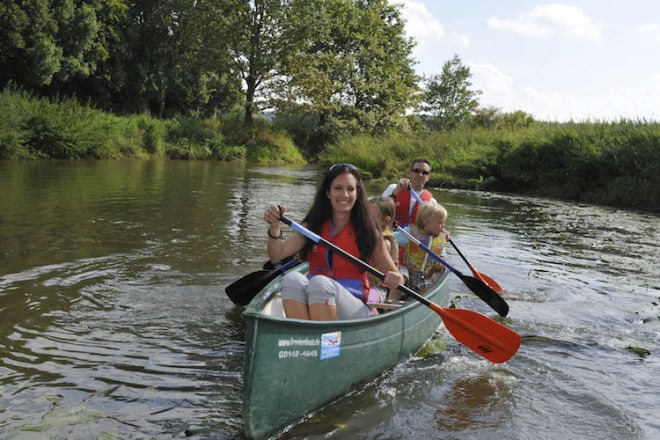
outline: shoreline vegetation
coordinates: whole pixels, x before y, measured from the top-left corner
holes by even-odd
[[[651,121],[583,122],[554,123],[533,121],[525,125],[486,127],[461,127],[450,130],[432,130],[421,124],[410,124],[411,128],[404,130],[391,130],[381,135],[363,134],[340,136],[320,151],[309,151],[297,145],[295,128],[274,118],[256,117],[251,126],[246,127],[240,113],[210,118],[178,117],[159,119],[146,114],[119,116],[81,104],[74,98],[51,99],[35,97],[27,92],[7,87],[0,92],[0,160],[72,159],[153,159],[243,161],[268,164],[299,164],[318,162],[324,166],[332,163],[351,162],[362,170],[366,179],[394,179],[400,177],[414,158],[424,157],[432,161],[434,177],[429,185],[437,187],[516,193],[656,213],[660,212],[660,123]]]

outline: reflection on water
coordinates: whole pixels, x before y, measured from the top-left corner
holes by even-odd
[[[241,398],[244,328],[241,311],[226,298],[223,288],[249,271],[258,270],[265,260],[266,229],[260,217],[268,203],[287,205],[290,218],[300,220],[311,202],[319,174],[314,170],[203,162],[136,161],[54,162],[0,163],[0,394],[0,438],[16,438],[37,432],[47,438],[94,438],[113,435],[123,438],[242,438]],[[512,310],[506,319],[499,318],[456,277],[451,281],[461,307],[476,310],[511,327],[524,338],[519,352],[509,363],[495,366],[472,354],[440,328],[429,354],[403,363],[290,430],[285,438],[416,438],[641,438],[659,437],[657,372],[660,349],[660,288],[655,271],[660,264],[658,216],[532,198],[435,189],[435,197],[449,209],[448,225],[454,240],[475,267],[501,284]],[[452,249],[447,250],[447,259],[466,274],[471,274]],[[373,195],[382,188],[375,184],[368,188]]]
[[[466,377],[455,382],[447,394],[443,396],[443,404],[436,409],[436,420],[438,429],[442,432],[457,435],[464,433],[469,434],[471,430],[478,432],[496,429],[511,419],[511,399],[507,396],[509,387],[507,383],[501,384],[507,378],[498,378],[496,374],[488,374],[476,377]]]

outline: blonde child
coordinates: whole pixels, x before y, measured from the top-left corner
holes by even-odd
[[[438,255],[442,255],[445,246],[449,237],[449,233],[445,228],[448,213],[444,207],[437,203],[424,203],[418,210],[415,224],[410,226],[410,233]],[[408,286],[417,292],[422,293],[429,289],[437,280],[444,270],[444,266],[430,257],[426,251],[412,242],[401,240],[400,243],[405,244],[404,259],[404,264],[408,271]],[[404,271],[400,267],[401,272],[406,275]]]

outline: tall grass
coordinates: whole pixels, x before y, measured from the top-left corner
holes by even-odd
[[[361,135],[346,137],[326,149],[320,157],[323,163],[328,164],[343,162],[351,162],[362,170],[366,178],[387,178],[399,174],[403,169],[400,157],[419,157],[432,155],[433,150],[423,143],[422,139],[412,138],[406,134],[392,132],[387,135],[376,137],[368,135]]]
[[[328,148],[322,158],[323,162],[337,162],[352,161],[363,169],[368,176],[386,179],[394,179],[405,175],[410,164],[415,158],[424,157],[431,161],[433,168],[431,185],[458,188],[529,193],[568,200],[660,212],[660,124],[655,122],[622,120],[617,122],[551,123],[535,123],[527,127],[500,129],[459,129],[448,132],[426,132],[413,136],[390,133],[378,138],[359,137],[343,139]]]
[[[238,125],[238,119],[231,115],[225,120],[181,117],[167,120],[157,119],[145,114],[117,116],[102,112],[86,105],[82,105],[72,98],[56,99],[37,98],[26,92],[6,87],[0,94],[0,138],[0,159],[29,159],[50,158],[59,159],[82,158],[156,158],[222,160],[247,160],[289,163],[304,163],[304,159],[287,134],[262,122],[247,130]]]
[[[527,137],[516,143],[510,143],[500,148],[497,166],[493,170],[493,176],[498,180],[496,187],[508,190],[520,190],[558,198],[643,209],[656,212],[660,210],[660,124],[623,120],[618,122],[551,124],[542,126],[541,136]]]
[[[3,117],[0,121],[0,158],[95,158],[116,157],[111,136],[116,135],[116,129],[119,122],[118,118],[82,105],[70,97],[59,100],[49,100],[36,98],[25,92],[5,88],[0,94],[0,110]]]

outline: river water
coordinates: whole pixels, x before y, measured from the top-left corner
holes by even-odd
[[[316,170],[269,167],[230,163],[157,161],[53,161],[49,162],[0,162],[0,439],[144,439],[149,438],[242,439],[241,397],[244,327],[240,310],[227,299],[223,288],[240,277],[259,268],[266,260],[266,228],[261,219],[265,205],[276,202],[289,207],[288,218],[300,220],[310,203],[319,176]],[[283,438],[333,439],[660,439],[660,287],[659,216],[518,196],[432,189],[436,198],[449,209],[448,225],[455,242],[477,269],[495,279],[505,290],[511,313],[501,322],[522,335],[522,345],[514,359],[494,366],[460,345],[441,326],[424,356],[412,358],[292,428]],[[451,278],[458,305],[498,319],[456,276]],[[472,275],[455,251],[447,248],[447,259],[465,274]],[[382,185],[369,185],[371,195],[380,192]]]

